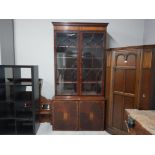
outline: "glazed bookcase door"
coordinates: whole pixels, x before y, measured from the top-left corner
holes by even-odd
[[[77,95],[77,83],[78,77],[77,79],[78,73],[77,65],[78,61],[78,33],[72,32],[56,32],[55,34],[56,39],[55,43],[56,57],[56,95]]]
[[[94,32],[85,32],[83,33],[82,34],[82,55],[81,59],[82,59],[81,73],[82,71],[81,88],[81,95],[102,95],[103,91],[103,80],[104,56],[104,33]]]

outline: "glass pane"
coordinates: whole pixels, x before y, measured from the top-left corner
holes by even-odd
[[[57,66],[58,70],[60,68],[77,68],[77,63],[76,59],[78,58],[70,58],[61,57],[57,58]]]
[[[85,95],[101,95],[102,91],[102,84],[100,83],[83,83],[82,86],[82,94]]]
[[[83,57],[82,62],[83,62],[82,66],[83,64],[83,68],[102,68],[103,64],[103,59],[102,58],[88,57]]]
[[[104,34],[102,33],[83,33],[83,40],[82,59],[82,95],[101,95],[102,93],[102,85],[103,77],[104,51]]]
[[[77,70],[75,69],[58,69],[57,72],[57,77],[56,81],[59,82],[75,82],[77,79]]]
[[[76,95],[77,93],[76,94],[77,90],[77,84],[75,83],[61,83],[57,84],[56,88],[57,86],[56,92],[57,90],[56,94],[57,92],[57,95]]]
[[[58,46],[57,49],[57,57],[68,57],[73,58],[77,56],[77,51],[76,47],[66,47],[68,46],[64,47]]]
[[[57,71],[56,74],[56,94],[59,95],[73,95],[77,94],[76,84],[77,80],[77,57],[78,48],[77,50],[78,44],[78,37],[77,33],[67,33],[63,32],[65,33],[57,33],[56,36],[56,53],[57,51],[56,60]]]
[[[82,72],[83,77],[82,75],[83,79],[81,80],[86,81],[102,81],[102,69],[83,69],[83,74]]]
[[[76,46],[77,44],[77,34],[75,33],[57,33],[56,36],[56,46],[65,46],[63,47],[70,46]]]
[[[104,37],[103,33],[84,33],[83,36],[83,40],[84,46],[87,46],[85,47],[90,46],[103,46],[104,38]]]
[[[90,47],[84,46],[83,53],[83,57],[92,58],[92,57],[95,58],[103,58],[103,50],[104,50],[102,46],[100,47]]]

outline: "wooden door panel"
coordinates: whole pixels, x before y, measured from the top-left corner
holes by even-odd
[[[122,114],[124,99],[122,98],[125,98],[121,95],[114,95],[113,98],[113,112],[112,110],[113,114],[113,118],[112,121],[113,127],[117,128],[121,130],[122,128]]]
[[[128,118],[126,111],[125,113],[125,109],[133,109],[134,107],[135,98],[133,97],[124,97],[124,102],[123,113],[122,111],[123,115],[123,121],[122,119],[123,130],[127,132],[127,129],[125,124],[125,120],[127,120],[127,116]]]
[[[81,101],[79,104],[79,113],[80,117],[78,118],[80,118],[79,123],[80,121],[79,126],[80,130],[102,130],[104,126],[104,121],[103,123],[104,117],[104,112],[103,114],[104,108],[104,104],[103,102],[95,101]]]
[[[131,53],[132,54],[128,54],[126,64],[126,66],[136,66],[136,55],[135,55]]]
[[[147,67],[147,69],[151,69],[152,65],[152,61],[153,57],[152,49],[145,49],[145,52],[143,54],[143,60],[142,67],[146,69]]]
[[[151,89],[150,91],[151,85],[151,70],[149,69],[143,69],[142,74],[141,89],[141,94],[140,99],[141,97],[140,104],[140,109],[143,110],[148,110],[149,108],[150,101]]]
[[[113,78],[114,82],[114,91],[118,91],[123,92],[124,90],[124,70],[119,69],[115,69],[114,74],[114,80]]]
[[[53,108],[54,106],[53,113],[53,122],[54,130],[77,130],[78,128],[78,103],[75,101],[55,101],[53,105],[54,105]]]
[[[122,53],[120,55],[119,53],[116,57],[116,61],[115,59],[116,65],[117,67],[121,66],[119,67],[124,66],[136,66],[136,55],[131,53],[132,54],[129,54],[125,53],[127,54]]]
[[[128,70],[126,70],[125,73],[125,93],[128,93],[135,94],[136,79],[136,70],[132,69],[134,70],[130,69]]]
[[[115,63],[116,61],[116,66],[125,66],[126,65],[124,61],[125,61],[125,58],[123,54],[119,54],[121,55],[116,56]]]

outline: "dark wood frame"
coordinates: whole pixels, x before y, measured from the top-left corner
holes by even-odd
[[[80,51],[79,41],[80,43],[79,37],[80,39],[79,34],[80,36],[79,32],[75,31],[70,31],[64,30],[66,31],[62,30],[56,31],[58,30],[54,31],[54,65],[55,63],[54,68],[56,74],[57,69],[57,65],[56,67],[57,61],[57,56],[56,58],[57,53],[56,50],[57,52],[56,47],[56,38],[55,40],[56,36],[56,33],[60,32],[61,34],[61,32],[66,33],[77,33],[78,38],[77,45],[77,50]],[[79,94],[80,90],[78,83],[80,80],[77,78],[77,82],[76,80],[77,84],[77,96]],[[79,76],[80,72],[79,70],[80,70],[79,66],[78,65],[77,69],[77,77],[79,77],[81,76]],[[57,83],[56,82],[56,76],[57,76],[55,73],[55,95],[56,93],[56,87]],[[79,61],[79,59],[80,57],[78,53],[77,52],[78,56],[77,61]],[[76,64],[79,65],[80,64],[78,63]],[[63,96],[67,96],[69,95],[65,95]],[[59,95],[57,96],[62,96],[60,95]]]

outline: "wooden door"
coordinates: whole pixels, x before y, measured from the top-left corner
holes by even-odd
[[[104,128],[104,105],[103,101],[80,101],[79,106],[79,129],[82,130],[103,130]]]
[[[112,97],[111,104],[112,102],[111,113],[111,125],[116,134],[121,134],[126,133],[127,129],[125,125],[126,114],[125,113],[125,109],[136,108],[138,105],[139,100],[138,99],[139,93],[139,89],[140,69],[140,50],[134,51],[136,50],[128,50],[130,51],[124,50],[119,51],[113,52],[112,57],[112,90],[111,95],[112,93]]]
[[[56,130],[77,130],[78,128],[78,105],[77,101],[54,101],[53,104],[53,129]]]

